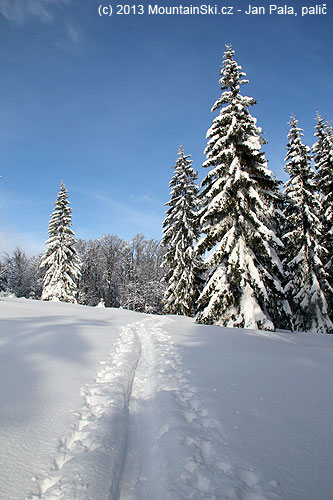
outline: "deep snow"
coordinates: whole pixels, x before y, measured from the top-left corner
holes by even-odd
[[[197,325],[190,318],[145,315],[122,310],[86,307],[68,304],[39,302],[22,299],[0,298],[0,500],[44,499],[49,500],[171,500],[183,499],[232,500],[331,500],[333,490],[332,427],[333,394],[332,387],[333,336],[308,334],[273,333]]]

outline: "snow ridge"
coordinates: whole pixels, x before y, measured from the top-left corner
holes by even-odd
[[[84,405],[76,415],[77,419],[69,433],[60,440],[58,447],[58,452],[54,460],[54,464],[50,472],[41,477],[35,478],[38,492],[32,494],[27,498],[33,500],[42,499],[49,500],[74,499],[91,500],[114,499],[118,488],[119,479],[123,465],[128,421],[128,408],[134,374],[140,355],[140,342],[132,323],[121,328],[121,333],[113,351],[108,359],[100,363],[101,367],[94,382],[86,385],[82,390],[85,401]]]

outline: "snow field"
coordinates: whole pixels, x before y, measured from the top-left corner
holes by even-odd
[[[51,471],[43,476],[36,478],[36,492],[29,496],[28,500],[67,500],[77,498],[84,500],[126,500],[135,499],[140,500],[157,498],[166,500],[197,499],[220,500],[223,491],[223,500],[267,500],[279,497],[275,488],[266,486],[264,494],[258,475],[233,463],[225,456],[221,426],[210,410],[202,405],[198,389],[190,381],[191,371],[184,369],[182,359],[172,338],[163,328],[175,321],[168,317],[143,319],[122,327],[120,335],[109,358],[101,362],[101,367],[94,382],[85,385],[81,392],[85,402],[76,415],[76,420],[69,432],[60,439]]]
[[[192,319],[179,316],[151,316],[119,310],[26,300],[4,299],[0,301],[0,401],[0,500],[186,500],[332,500],[333,470],[332,455],[333,429],[331,423],[333,400],[331,386],[333,363],[333,336],[277,333],[196,325]]]
[[[40,491],[38,479],[48,477],[55,457],[60,461],[59,452],[60,439],[73,430],[72,426],[77,420],[73,413],[82,407],[84,399],[80,394],[81,388],[95,379],[99,362],[113,352],[122,328],[141,316],[129,311],[110,310],[53,302],[46,302],[0,297],[0,500],[21,500],[31,494],[39,495]]]

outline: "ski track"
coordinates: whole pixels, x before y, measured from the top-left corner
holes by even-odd
[[[131,399],[140,413],[140,401],[148,401],[150,414],[148,420],[153,428],[154,439],[146,448],[144,453],[137,449],[138,463],[133,467],[133,453],[127,454],[118,500],[140,500],[157,498],[168,500],[204,499],[209,500],[271,500],[280,498],[277,484],[273,481],[263,485],[258,475],[252,469],[225,455],[223,443],[225,437],[219,421],[201,401],[198,390],[191,381],[192,372],[185,369],[179,349],[163,327],[168,324],[172,327],[173,318],[155,317],[136,324],[142,348],[141,358],[137,368]],[[143,474],[141,480],[139,471],[144,469],[145,463],[153,461],[158,477],[154,479],[160,489],[150,484],[151,490],[141,487],[147,475]],[[137,469],[136,477],[130,474],[133,468]],[[151,460],[146,456],[149,451],[153,455]],[[127,452],[131,452],[130,443]],[[131,479],[132,485],[127,487]]]
[[[94,382],[85,386],[81,391],[85,401],[70,432],[60,440],[52,469],[47,473],[35,479],[36,491],[29,496],[29,500],[158,500],[273,500],[281,498],[278,486],[275,481],[264,483],[250,466],[241,465],[239,460],[225,455],[222,423],[203,405],[197,388],[191,382],[191,371],[184,369],[179,349],[162,327],[175,320],[165,317],[149,317],[121,328],[121,333],[109,358],[101,363],[101,367]]]
[[[41,499],[50,500],[104,500],[115,497],[124,458],[124,451],[127,431],[128,409],[132,383],[140,354],[140,343],[133,324],[129,324],[121,329],[120,335],[109,358],[101,363],[101,367],[94,382],[88,384],[82,388],[81,392],[84,398],[84,405],[76,415],[76,420],[68,434],[60,439],[53,466],[48,473],[34,479],[36,483],[36,491],[27,498],[33,500]]]

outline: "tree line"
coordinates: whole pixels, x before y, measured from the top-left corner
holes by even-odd
[[[13,256],[5,259],[1,266],[0,286],[20,296],[32,296],[46,300],[60,300],[94,306],[102,303],[108,307],[123,307],[139,311],[195,316],[198,323],[271,330],[275,328],[329,333],[333,331],[332,255],[333,251],[333,129],[318,113],[313,148],[302,143],[303,131],[294,115],[290,120],[285,168],[289,178],[281,190],[281,182],[274,177],[268,166],[263,147],[265,141],[250,108],[256,104],[254,98],[243,95],[240,88],[248,82],[245,74],[235,60],[232,45],[226,45],[219,82],[222,93],[211,109],[217,113],[207,133],[206,162],[202,165],[209,170],[199,189],[189,155],[180,146],[170,185],[171,189],[161,243],[138,234],[128,243],[112,234],[93,241],[76,240],[71,227],[71,209],[65,184],[61,185],[49,225],[49,238],[40,259],[28,259],[20,249],[16,249]]]
[[[45,265],[41,266],[42,261],[46,266],[45,255],[28,258],[20,248],[16,248],[11,256],[5,255],[0,264],[0,291],[13,294],[17,297],[50,300],[56,299],[91,306],[103,305],[107,307],[121,307],[141,312],[154,313],[161,313],[164,286],[161,281],[163,273],[161,269],[163,250],[158,241],[154,239],[146,239],[143,234],[137,234],[129,242],[114,235],[106,235],[98,239],[86,241],[81,239],[75,241],[75,250],[79,263],[80,271],[72,282],[68,278],[72,270],[61,269],[54,275],[55,279],[45,278],[47,273]],[[62,273],[65,279],[60,278]]]

